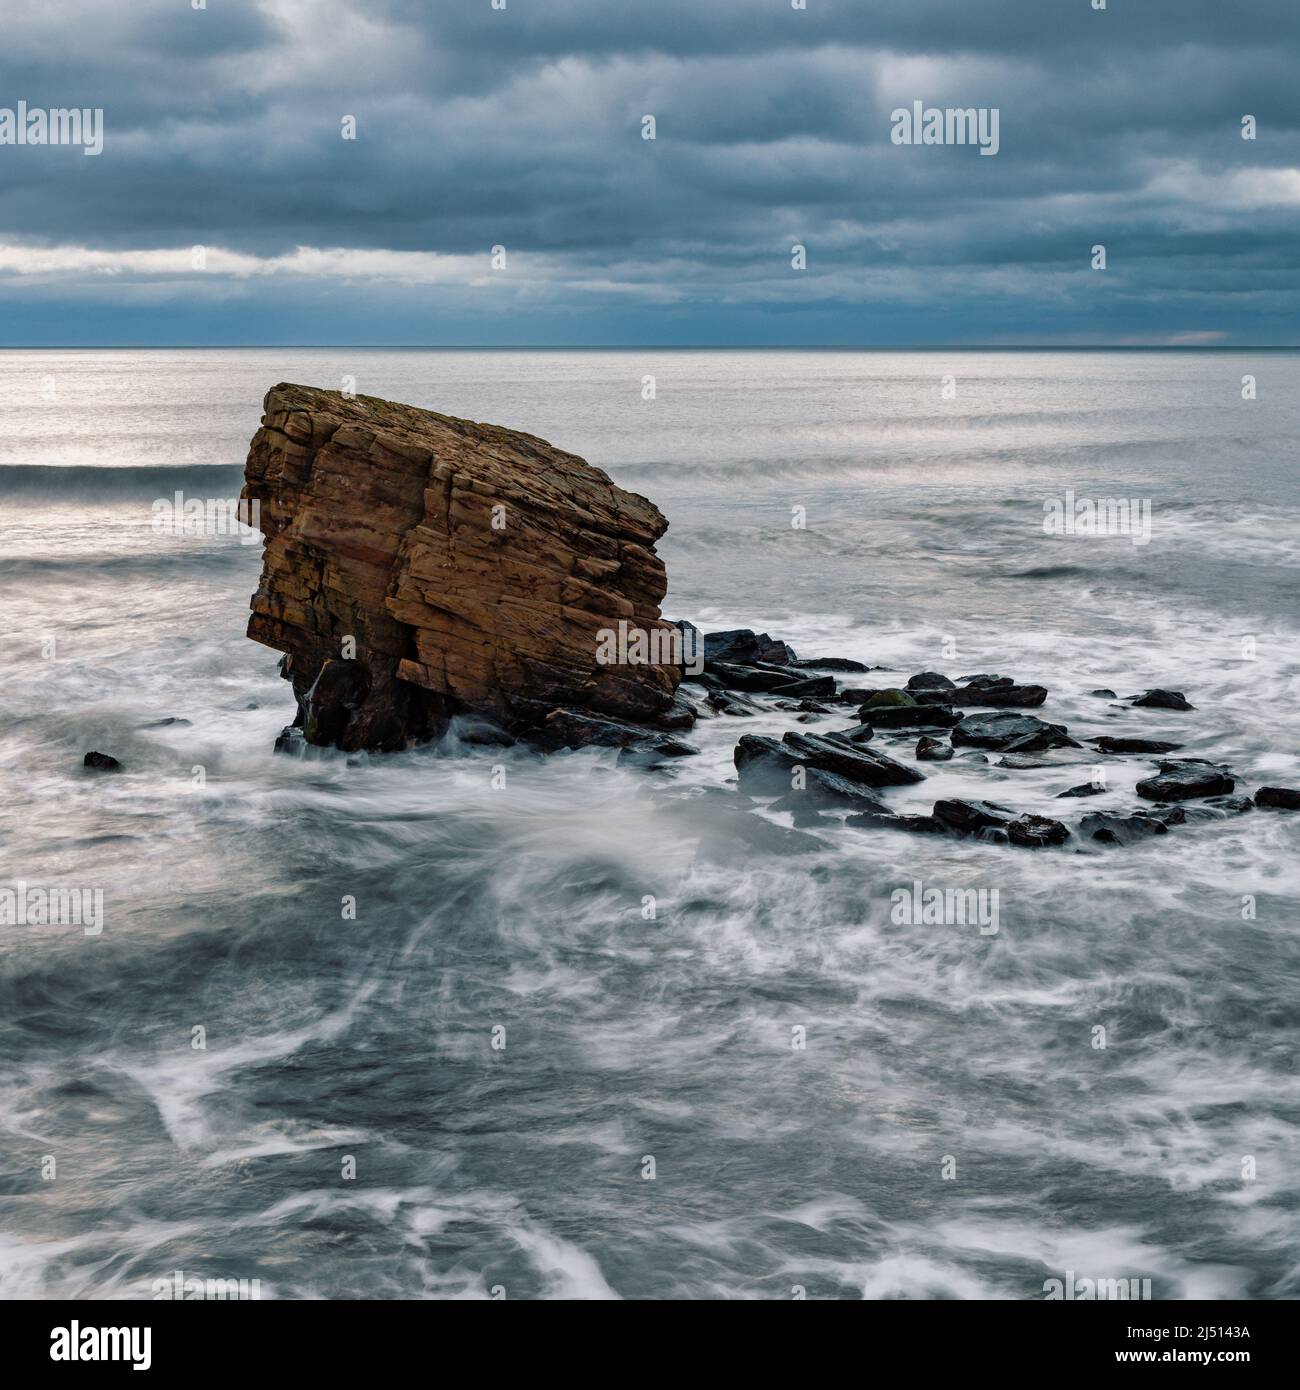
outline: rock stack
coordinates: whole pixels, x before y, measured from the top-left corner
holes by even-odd
[[[677,632],[659,618],[667,574],[653,547],[668,525],[654,504],[614,485],[602,471],[534,436],[374,398],[281,383],[270,390],[247,461],[243,496],[267,540],[247,635],[286,654],[281,671],[292,683],[299,707],[295,738],[346,749],[395,749],[442,732],[452,714],[476,713],[506,736],[544,727],[556,711],[656,727],[666,721],[680,675],[677,665],[654,657]],[[632,661],[608,660],[612,643],[634,647]]]

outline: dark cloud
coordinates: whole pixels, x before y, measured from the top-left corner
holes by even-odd
[[[1100,13],[1086,0],[915,0],[893,5],[814,0],[801,12],[784,0],[518,0],[428,4],[428,0],[212,0],[199,12],[185,0],[137,0],[128,6],[12,0],[0,62],[0,104],[103,106],[108,133],[104,155],[0,146],[0,244],[109,253],[38,272],[0,254],[3,340],[133,339],[263,341],[271,323],[343,341],[596,341],[682,338],[691,341],[1031,341],[1220,333],[1230,342],[1290,342],[1300,297],[1294,280],[1300,201],[1300,14],[1294,0],[1114,0]],[[889,112],[912,103],[999,108],[1001,150],[991,159],[972,149],[891,145]],[[257,259],[201,274],[131,258],[140,251],[184,251],[197,244]],[[283,265],[299,247],[396,253],[385,262]],[[486,257],[496,243],[518,257],[509,275],[492,277]],[[1108,270],[1088,270],[1090,247],[1107,244]],[[792,242],[808,246],[808,270],[790,269]],[[1239,138],[1244,113],[1259,119],[1258,140]],[[357,118],[358,139],[339,138],[344,115]],[[641,140],[643,115],[655,115],[658,139]]]

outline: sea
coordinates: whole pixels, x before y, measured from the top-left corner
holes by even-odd
[[[0,351],[0,889],[71,889],[53,923],[25,910],[0,927],[0,1297],[150,1300],[179,1273],[270,1299],[1041,1299],[1054,1281],[1150,1279],[1154,1299],[1299,1297],[1300,815],[1256,809],[1122,847],[1081,840],[1042,850],[819,823],[811,851],[718,828],[721,793],[757,820],[791,821],[736,792],[732,750],[741,734],[846,728],[853,713],[708,718],[687,736],[699,753],[646,769],[599,748],[552,755],[447,740],[393,755],[273,752],[295,709],[275,653],[244,636],[262,540],[244,529],[160,526],[175,498],[234,499],[265,391],[282,380],[376,395],[524,430],[581,455],[665,512],[666,617],[770,633],[799,652],[884,667],[849,683],[894,686],[918,671],[1003,674],[1050,689],[1040,714],[1081,740],[1110,733],[1169,740],[1233,769],[1239,792],[1300,784],[1300,358],[1294,351],[431,351],[338,349]],[[1147,761],[1084,751],[1078,767],[1007,769],[969,759],[923,764],[925,782],[886,793],[900,811],[971,796],[1054,817],[1133,808]],[[927,889],[983,893],[996,922],[899,920]],[[1153,686],[1184,691],[1193,711],[1132,707]],[[1107,790],[1084,803],[1056,799],[1106,762]],[[83,769],[90,749],[121,760],[120,773]],[[878,745],[909,761],[914,737],[878,736]]]

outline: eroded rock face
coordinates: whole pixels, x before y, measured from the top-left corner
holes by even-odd
[[[659,616],[667,575],[653,548],[668,523],[647,499],[619,488],[598,468],[535,437],[374,398],[281,383],[270,391],[246,464],[244,498],[257,502],[266,545],[247,635],[286,654],[282,669],[299,699],[299,724],[307,741],[353,749],[394,749],[441,732],[451,714],[470,710],[514,733],[540,727],[555,709],[568,708],[651,725],[669,709],[680,674],[665,640],[674,632]]]

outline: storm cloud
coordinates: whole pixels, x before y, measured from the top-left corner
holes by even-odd
[[[96,159],[69,147],[0,145],[0,342],[31,343],[1275,343],[1294,342],[1300,265],[1300,14],[1293,0],[1107,0],[900,0],[899,4],[814,0],[504,0],[206,0],[136,0],[126,7],[81,0],[8,0],[0,62],[0,106],[103,108],[106,146]],[[967,146],[892,143],[891,112],[919,101],[928,107],[996,109],[1001,121],[996,157]]]

